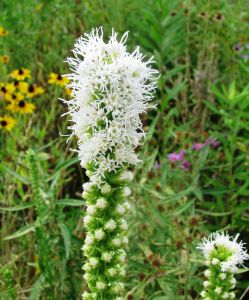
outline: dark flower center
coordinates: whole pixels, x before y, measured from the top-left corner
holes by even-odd
[[[12,99],[16,99],[17,98],[15,94],[13,94],[12,97]]]
[[[28,91],[32,93],[33,91],[34,93],[34,86],[32,85],[30,85],[28,89]]]
[[[57,80],[62,80],[62,76],[60,75],[58,75],[57,78]]]
[[[19,84],[18,80],[17,82],[16,80],[14,83],[15,86],[18,86]]]
[[[24,73],[22,69],[19,69],[19,73],[18,71],[19,75],[23,75]]]
[[[8,123],[4,120],[3,121],[2,119],[1,124],[4,128],[7,124]]]
[[[21,100],[18,105],[20,107],[25,107],[25,102],[22,100]]]
[[[1,87],[1,91],[4,93],[8,92],[7,91],[5,87]]]

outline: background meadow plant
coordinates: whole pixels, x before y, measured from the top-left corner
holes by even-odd
[[[9,76],[14,70],[25,68],[31,71],[31,78],[27,78],[27,82],[36,84],[44,89],[44,93],[30,100],[36,105],[32,113],[24,115],[6,110],[7,101],[0,96],[0,118],[6,115],[17,121],[10,131],[0,128],[0,206],[1,226],[0,299],[79,299],[83,290],[81,249],[85,234],[82,229],[82,219],[85,209],[85,203],[82,199],[82,183],[87,181],[87,176],[80,166],[77,157],[69,148],[76,148],[76,140],[71,139],[65,147],[65,139],[58,134],[68,134],[66,119],[60,117],[66,110],[66,105],[57,101],[58,97],[70,99],[69,91],[65,91],[65,87],[49,82],[51,72],[57,75],[69,73],[66,65],[61,62],[71,55],[70,50],[76,38],[93,27],[103,26],[107,37],[113,27],[121,35],[129,29],[128,51],[139,44],[143,53],[155,58],[155,67],[161,74],[155,102],[158,108],[142,116],[143,126],[147,133],[143,147],[139,150],[142,163],[137,167],[132,184],[131,213],[127,221],[131,225],[128,232],[129,238],[126,299],[133,300],[177,300],[200,299],[205,270],[203,257],[196,247],[202,238],[218,230],[228,230],[234,237],[239,231],[242,240],[248,243],[248,191],[249,182],[248,165],[249,161],[248,144],[248,91],[249,61],[246,56],[248,47],[248,10],[246,1],[169,1],[163,0],[125,1],[69,1],[3,0],[0,4],[1,17],[0,26],[0,82],[4,85],[15,80]],[[44,209],[40,214],[37,209],[36,188],[32,176],[28,149],[33,149],[39,174],[39,188]],[[236,298],[240,298],[248,287],[247,268],[237,273]],[[177,161],[170,161],[169,154],[184,152],[184,159]],[[218,141],[214,148],[209,141]],[[10,58],[3,61],[2,56]]]

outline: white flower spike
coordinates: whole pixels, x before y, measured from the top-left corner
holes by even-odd
[[[204,273],[205,277],[207,277],[209,281],[204,281],[203,285],[205,290],[200,293],[202,297],[207,297],[212,300],[218,299],[217,295],[222,299],[233,299],[235,294],[231,291],[235,288],[236,283],[236,279],[234,278],[234,274],[238,270],[238,266],[243,266],[244,261],[249,259],[249,256],[246,250],[243,242],[238,242],[239,235],[236,235],[234,238],[223,232],[217,232],[210,235],[209,238],[204,238],[202,242],[197,246],[202,252],[206,260],[206,264],[208,268]]]
[[[77,138],[78,144],[78,152],[82,167],[86,169],[86,173],[91,180],[83,185],[83,193],[87,206],[84,222],[87,232],[85,243],[82,249],[87,260],[84,266],[85,273],[84,277],[88,285],[90,291],[83,294],[83,299],[87,300],[98,299],[122,299],[124,288],[122,281],[125,275],[124,267],[126,259],[125,248],[128,244],[126,233],[128,226],[123,216],[130,210],[130,204],[124,199],[130,196],[131,192],[127,185],[133,180],[133,174],[126,168],[136,165],[139,161],[135,149],[141,142],[144,135],[140,114],[145,112],[149,108],[154,106],[149,103],[153,98],[156,86],[157,71],[151,68],[152,58],[145,62],[138,46],[132,54],[127,51],[125,43],[129,33],[125,33],[119,41],[114,30],[108,42],[104,41],[102,28],[97,28],[77,40],[73,50],[74,58],[67,59],[73,73],[66,76],[72,81],[68,86],[72,91],[72,100],[64,101],[68,106],[72,124],[69,128]]]

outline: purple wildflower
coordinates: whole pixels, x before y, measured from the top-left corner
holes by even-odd
[[[206,144],[204,143],[194,143],[192,147],[192,148],[194,151],[198,151],[206,146]]]
[[[240,57],[244,60],[248,60],[249,59],[249,55],[248,54],[244,54]]]
[[[249,50],[249,43],[248,43],[245,45],[248,50]]]
[[[167,155],[168,159],[172,162],[179,161],[183,160],[185,152],[183,151],[185,150],[182,150],[178,153],[171,153]]]
[[[184,160],[182,164],[183,169],[186,171],[190,171],[191,167],[191,165],[189,161],[188,160]]]
[[[214,148],[218,148],[220,146],[220,142],[218,140],[214,139],[212,139],[208,138],[207,140],[206,138],[205,145],[210,145]]]

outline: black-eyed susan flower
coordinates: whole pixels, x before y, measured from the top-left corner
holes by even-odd
[[[11,102],[14,101],[20,101],[24,99],[23,93],[22,95],[20,92],[16,92],[18,93],[6,93],[4,97],[5,99],[6,100]]]
[[[0,56],[0,62],[4,64],[7,64],[8,63],[10,59],[8,55],[4,55]]]
[[[25,78],[30,78],[31,76],[31,71],[25,68],[19,68],[21,69],[17,69],[13,71],[13,72],[9,75],[13,78],[20,81],[27,79]]]
[[[28,83],[24,81],[19,81],[18,80],[14,81],[14,83],[15,87],[19,89],[20,92],[24,94],[27,90],[29,85]]]
[[[0,96],[6,95],[7,94],[11,94],[15,92],[16,88],[14,84],[15,83],[8,83],[5,85],[2,83],[0,83]]]
[[[29,114],[33,112],[35,108],[35,105],[32,103],[28,102],[24,100],[21,100],[17,101],[13,101],[6,107],[9,111],[13,112],[17,112],[23,114]]]
[[[48,83],[57,85],[62,86],[64,86],[69,83],[69,79],[66,77],[59,74],[54,73],[50,73],[50,77],[49,78]]]
[[[4,28],[0,26],[0,36],[4,36],[8,35],[8,31]]]
[[[38,95],[40,95],[44,93],[44,89],[42,87],[32,84],[28,85],[22,84],[19,86],[20,91],[24,93],[28,98],[32,98]]]
[[[2,116],[4,117],[0,117],[0,129],[4,129],[8,131],[11,131],[13,127],[14,127],[16,123],[15,119],[9,116]]]

